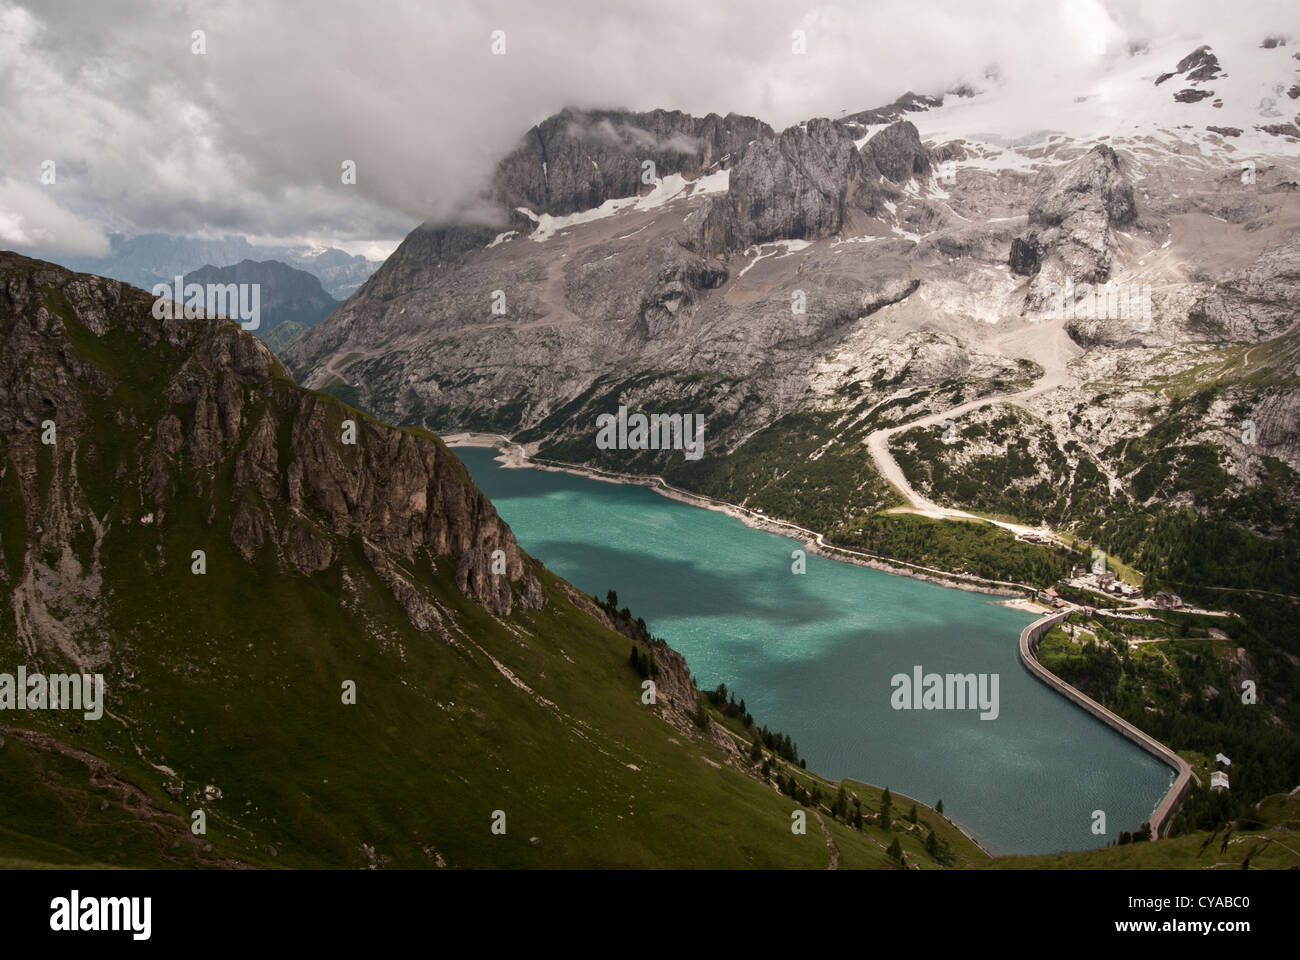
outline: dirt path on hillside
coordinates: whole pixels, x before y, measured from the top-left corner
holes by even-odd
[[[1044,374],[1027,389],[1009,394],[996,394],[962,403],[950,408],[895,426],[875,431],[867,437],[866,444],[878,472],[900,492],[909,505],[903,511],[941,519],[984,520],[1020,535],[1029,533],[1048,535],[1045,529],[986,518],[965,511],[940,506],[915,490],[889,450],[889,443],[893,436],[916,428],[940,424],[949,419],[955,421],[963,415],[993,404],[1005,403],[1018,404],[1030,398],[1058,388],[1071,380],[1068,364],[1083,351],[1068,338],[1064,319],[1040,322],[1002,335],[990,343],[995,351],[1008,358],[1032,360],[1043,368]]]
[[[348,386],[357,387],[358,383],[348,379],[338,365],[347,361],[342,370],[364,360],[391,353],[391,344],[380,348],[366,350],[359,348],[354,348],[336,351],[331,355],[323,368],[319,368],[302,384],[310,389],[320,389],[329,383],[332,378],[336,378]]]
[[[85,795],[94,798],[102,796],[101,811],[113,804],[132,816],[136,822],[153,832],[158,844],[158,853],[161,860],[172,865],[210,867],[225,869],[253,869],[252,865],[226,855],[214,852],[211,843],[192,833],[189,822],[179,814],[160,808],[144,790],[128,780],[112,765],[97,755],[70,745],[45,732],[0,724],[0,733],[21,743],[29,750],[56,754],[85,766],[89,788]],[[40,771],[37,778],[50,790],[62,794],[62,785],[57,776]],[[84,809],[74,814],[78,826],[88,827],[92,821]]]
[[[820,813],[813,809],[813,814],[818,821],[825,839],[828,848],[830,860],[826,870],[837,870],[840,862],[840,852],[830,833]]]

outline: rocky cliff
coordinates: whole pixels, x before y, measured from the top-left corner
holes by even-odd
[[[873,169],[861,156],[846,128],[825,119],[815,119],[787,129],[774,139],[757,142],[744,152],[732,173],[727,194],[722,198],[712,199],[702,227],[701,244],[707,249],[722,251],[780,239],[816,239],[839,231],[852,204],[873,212],[877,196],[866,183]]]
[[[1050,284],[1064,285],[1067,279],[1075,284],[1104,282],[1109,278],[1116,229],[1132,224],[1138,218],[1131,184],[1114,149],[1101,143],[1078,160],[1060,170],[1034,198],[1028,209],[1029,230],[1013,241],[1008,261],[1014,273],[1032,277],[1027,302],[1031,308],[1040,308],[1045,288]]]
[[[154,320],[152,296],[120,283],[5,254],[0,255],[0,423],[21,491],[29,537],[26,592],[43,594],[42,577],[60,575],[38,558],[65,552],[68,526],[98,529],[114,523],[148,523],[162,541],[179,503],[196,497],[211,505],[206,522],[222,527],[249,565],[265,561],[307,573],[328,569],[339,560],[343,545],[355,538],[374,551],[375,567],[450,561],[459,588],[498,613],[541,603],[540,588],[513,536],[449,451],[432,435],[388,428],[333,401],[298,389],[268,348],[227,320]],[[96,481],[138,485],[129,514],[95,515],[85,488],[93,470]],[[492,554],[500,550],[505,574],[491,574]],[[42,444],[42,423],[54,424],[54,443]],[[18,545],[5,543],[6,561],[16,564]]]
[[[637,195],[648,181],[642,176],[663,177],[678,173],[691,180],[725,165],[753,141],[770,139],[772,131],[768,125],[752,117],[729,114],[724,117],[712,114],[699,118],[677,111],[656,110],[646,113],[606,110],[587,111],[568,108],[529,130],[517,147],[498,164],[491,189],[492,198],[510,212],[523,205],[534,212],[558,216],[601,206],[606,200]]]

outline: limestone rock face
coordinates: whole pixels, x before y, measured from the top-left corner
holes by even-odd
[[[1049,283],[1060,285],[1106,282],[1110,274],[1115,229],[1135,223],[1137,215],[1132,186],[1111,146],[1099,144],[1078,160],[1066,167],[1033,199],[1028,212],[1028,231],[1013,241],[1008,261],[1013,272],[1033,276],[1026,304],[1031,310],[1040,307]]]
[[[1012,242],[1009,258],[1009,265],[1012,271],[1018,275],[1031,276],[1039,270],[1041,266],[1038,249],[1031,243],[1020,237],[1015,237]]]
[[[267,346],[229,321],[213,319],[155,320],[151,295],[104,278],[85,276],[11,254],[0,254],[0,426],[13,464],[35,464],[44,420],[58,427],[53,452],[58,489],[45,490],[33,471],[19,481],[37,554],[64,550],[69,527],[103,523],[90,513],[78,471],[107,471],[126,479],[139,472],[140,520],[164,533],[178,512],[177,497],[199,498],[212,525],[226,523],[234,549],[249,563],[259,563],[270,550],[276,563],[305,575],[328,569],[339,559],[342,543],[359,538],[388,564],[412,569],[449,557],[456,587],[498,614],[544,602],[539,582],[509,529],[451,452],[433,435],[393,429],[347,409],[336,401],[297,388]],[[109,415],[119,441],[107,449],[94,427]],[[222,476],[229,479],[234,502],[222,501]],[[355,442],[344,442],[347,419]]]
[[[931,155],[922,143],[916,127],[910,121],[900,120],[875,134],[863,147],[863,153],[887,179],[895,183],[901,183],[913,177],[923,177],[931,172]]]
[[[773,132],[768,125],[752,117],[729,114],[723,118],[713,113],[699,119],[678,111],[657,110],[643,114],[623,111],[586,111],[567,108],[528,131],[516,149],[500,162],[493,181],[492,198],[510,212],[519,206],[557,216],[598,207],[607,199],[634,196],[642,190],[647,161],[652,164],[655,178],[678,173],[692,180],[738,155],[751,141],[771,138]]]
[[[816,119],[784,130],[778,138],[755,143],[746,150],[732,172],[727,196],[713,200],[702,225],[700,244],[705,250],[737,249],[778,239],[814,239],[839,232],[851,204],[873,211],[879,198],[869,181],[875,170],[857,150],[847,128],[826,119]]]
[[[1045,228],[1060,226],[1083,213],[1104,214],[1107,226],[1124,226],[1133,222],[1137,215],[1131,183],[1121,170],[1119,158],[1111,147],[1100,143],[1077,163],[1068,168],[1046,189],[1036,197],[1029,209],[1029,225]]]

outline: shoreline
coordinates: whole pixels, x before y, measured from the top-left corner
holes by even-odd
[[[1189,790],[1193,780],[1201,784],[1188,763],[1172,749],[1092,699],[1060,678],[1042,664],[1037,655],[1038,644],[1049,629],[1067,618],[1074,610],[1049,614],[1024,628],[1020,636],[1018,648],[1021,661],[1036,678],[1110,727],[1172,769],[1175,778],[1155,807],[1149,820],[1152,842],[1159,840],[1161,831]]]
[[[826,543],[823,534],[784,520],[767,516],[743,506],[674,487],[661,477],[616,473],[583,466],[533,458],[535,445],[522,445],[503,435],[465,431],[441,436],[447,446],[490,448],[498,451],[497,461],[506,469],[532,469],[564,473],[604,482],[645,487],[668,499],[725,514],[739,520],[750,527],[801,542],[807,551],[827,559],[867,567],[886,573],[914,578],[946,587],[1001,597],[997,604],[1026,613],[1042,614],[1044,608],[1024,598],[1024,594],[1034,589],[1028,585],[968,576]]]
[[[647,487],[665,498],[727,514],[754,528],[803,542],[807,550],[831,560],[856,564],[896,575],[913,577],[947,587],[1004,597],[997,605],[1036,615],[1036,619],[1022,629],[1018,645],[1021,662],[1034,675],[1066,699],[1124,735],[1127,739],[1173,768],[1176,779],[1153,812],[1152,841],[1160,838],[1159,830],[1187,791],[1191,771],[1176,753],[1107,710],[1047,670],[1038,662],[1028,638],[1036,639],[1051,625],[1068,615],[1070,611],[1055,612],[1024,596],[1032,587],[997,581],[960,580],[955,574],[902,561],[890,562],[864,553],[825,544],[823,535],[788,521],[770,518],[741,506],[676,488],[659,477],[612,473],[576,465],[532,459],[536,446],[520,444],[503,435],[463,432],[442,437],[447,446],[490,448],[498,451],[497,461],[506,469],[533,469],[564,473],[615,484],[632,484]],[[997,858],[967,828],[944,815],[939,814],[992,860]]]

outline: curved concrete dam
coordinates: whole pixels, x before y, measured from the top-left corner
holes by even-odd
[[[1025,627],[1020,636],[1019,649],[1022,662],[1040,679],[1050,687],[1080,706],[1166,764],[1175,772],[1175,780],[1150,817],[1152,840],[1158,839],[1169,816],[1190,788],[1193,775],[1189,764],[1172,750],[1062,680],[1041,664],[1037,657],[1037,648],[1043,636],[1055,625],[1069,616],[1068,611],[1044,617]]]
[[[847,777],[885,786],[932,804],[942,799],[946,813],[994,853],[1043,853],[1103,846],[1148,820],[1173,780],[1169,767],[1120,732],[1045,685],[1021,662],[1016,639],[1035,616],[999,605],[996,598],[807,554],[796,574],[802,542],[748,527],[730,516],[667,499],[646,488],[533,469],[503,469],[493,450],[460,447],[456,451],[528,552],[579,587],[603,599],[608,590],[685,655],[702,689],[724,682],[762,725],[791,735],[810,769],[833,780]],[[919,666],[922,686],[928,677],[967,677],[990,693],[996,675],[997,713],[941,702],[926,710],[923,690],[914,709],[896,709],[899,676],[913,680]],[[1093,810],[1106,811],[1107,835],[1092,834]]]

